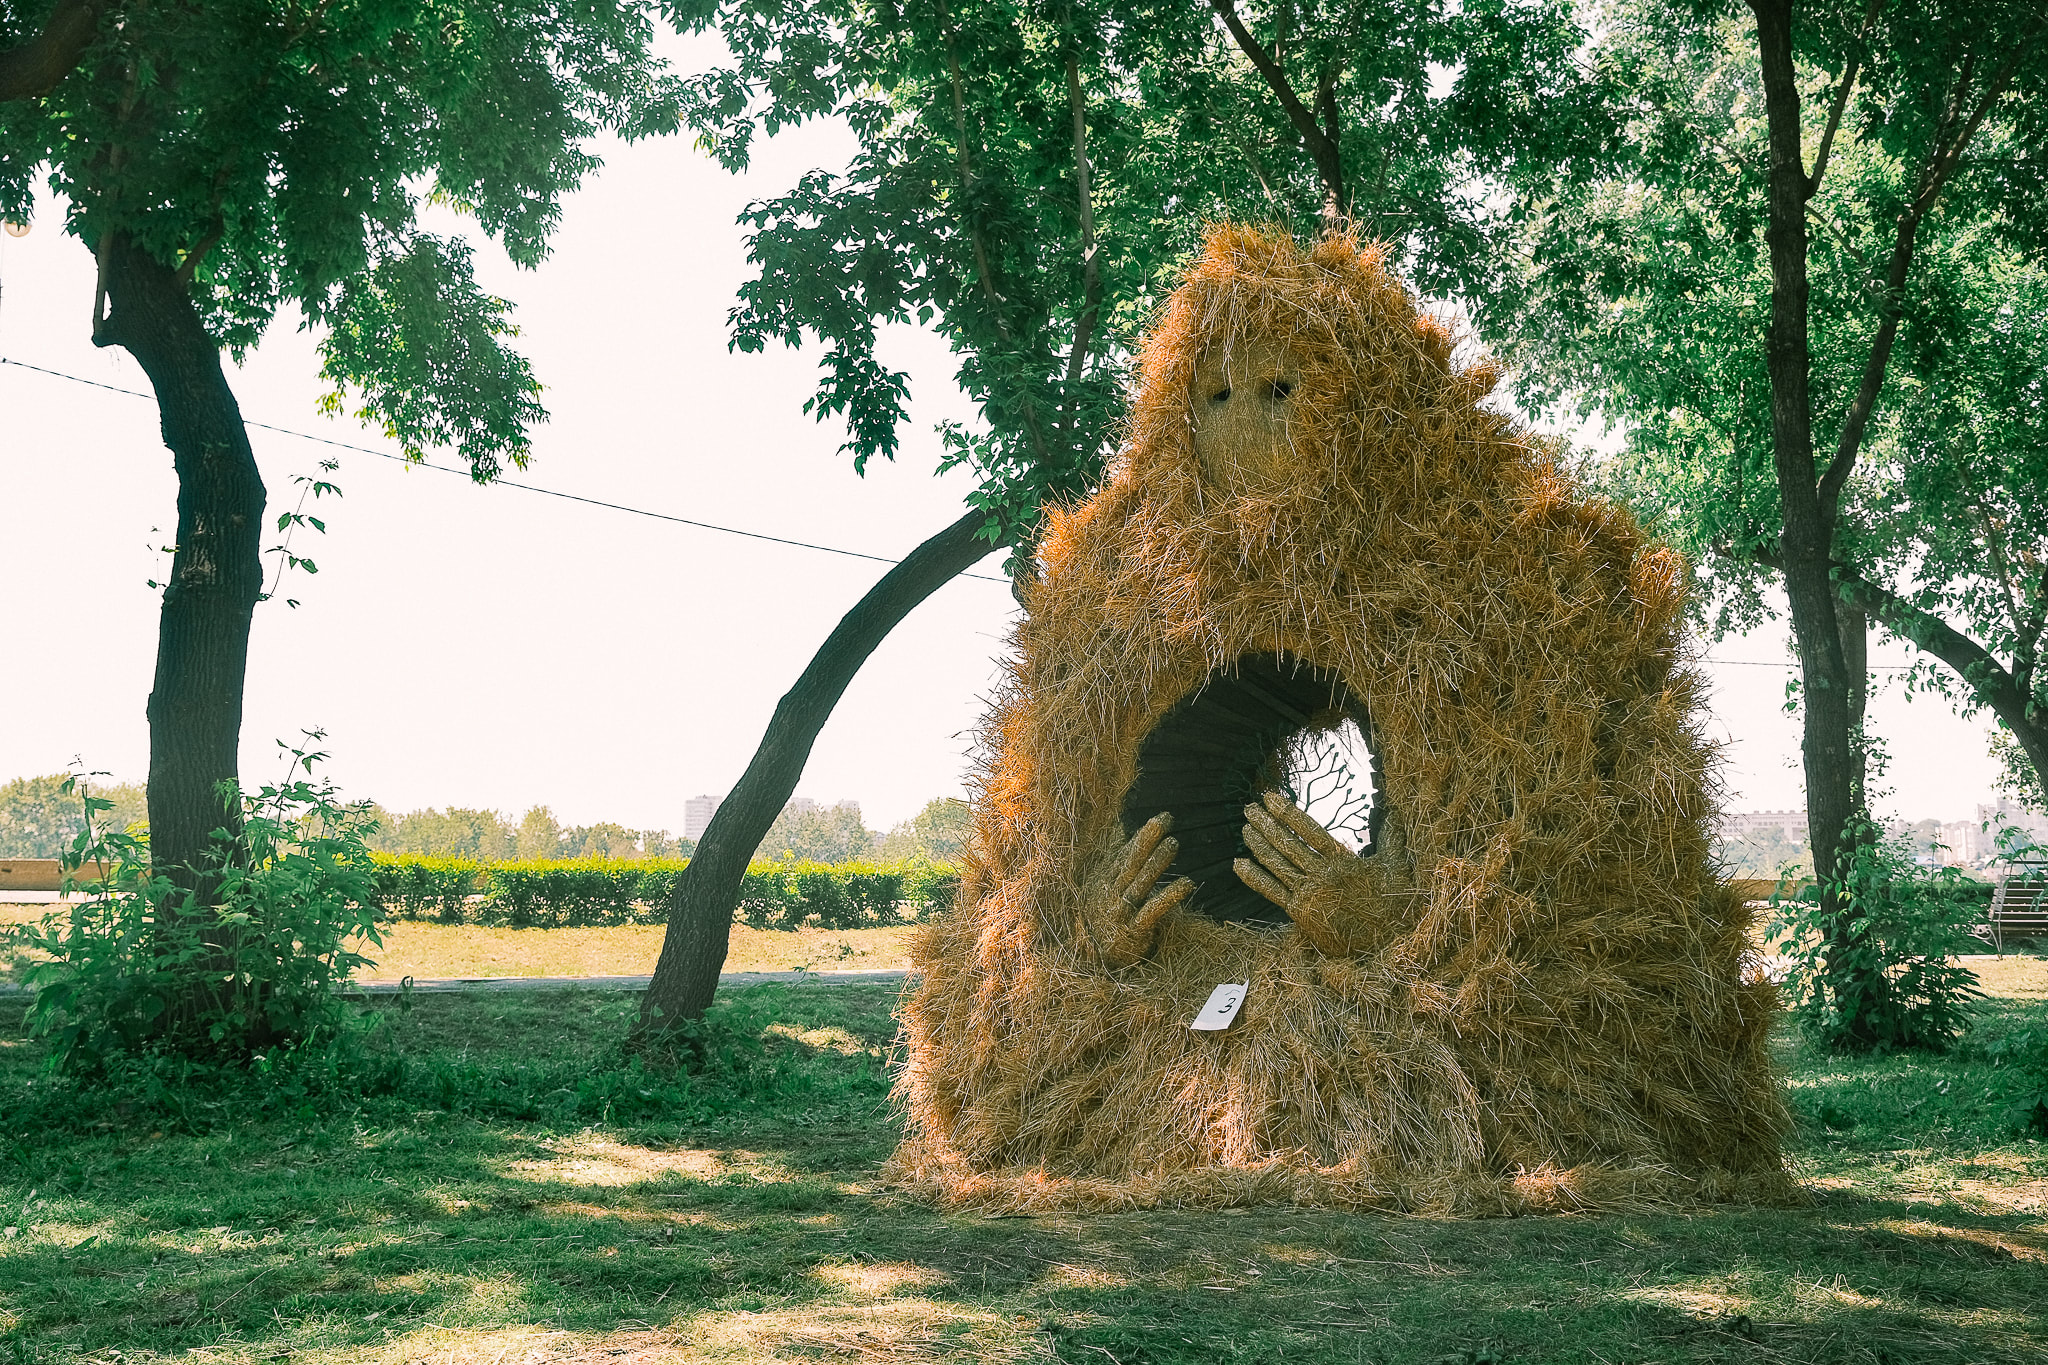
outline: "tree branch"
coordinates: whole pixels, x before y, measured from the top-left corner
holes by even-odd
[[[1923,214],[1934,205],[1957,166],[1969,142],[2009,85],[2021,61],[2041,34],[2043,25],[2038,23],[2032,34],[2017,48],[1994,76],[1982,98],[1952,145],[1944,153],[1937,138],[1936,152],[1923,176],[1922,187],[1911,211]],[[1960,104],[1969,69],[1966,64],[1965,73],[1959,77],[1956,104]],[[1944,132],[1949,121],[1944,118]]]
[[[1868,579],[1850,567],[1836,563],[1832,573],[1837,599],[1882,623],[1886,629],[1946,663],[1972,691],[1973,698],[1992,709],[2016,733],[2029,733],[2033,720],[2034,708],[2030,682],[2002,666],[1987,649],[1947,624],[1944,620]],[[1744,550],[1722,544],[1721,551],[1784,573],[1783,560],[1762,545]],[[1970,669],[1977,669],[1985,682],[1973,680]],[[2034,634],[2039,635],[2043,618],[2037,617]],[[2044,593],[2048,593],[2048,573],[2043,576]]]
[[[1882,4],[1882,0],[1871,0],[1834,101],[1817,152],[1815,165],[1806,182],[1806,198],[1811,200],[1818,191],[1829,162],[1832,143],[1842,120],[1859,71],[1864,39]]]
[[[2009,84],[2021,60],[2042,30],[2040,24],[1998,71],[1952,144],[1943,146],[1946,131],[1961,108],[1975,58],[1968,59],[1958,78],[1957,90],[1929,153],[1918,194],[1900,217],[1881,307],[1883,315],[1856,397],[1845,415],[1836,453],[1820,480],[1817,493],[1825,516],[1832,525],[1842,490],[1860,454],[1861,441],[1885,379],[1889,358],[1903,314],[1903,298],[1918,227],[1952,177],[1967,146]]]
[[[0,51],[0,102],[36,98],[47,93],[72,70],[96,33],[98,22],[112,0],[58,0],[39,35],[10,49]]]
[[[953,30],[944,0],[940,0],[937,13],[942,27],[956,129],[957,158],[961,180],[962,215],[968,229],[977,272],[999,340],[1007,347],[1013,343],[1002,311],[1003,299],[995,284],[979,213],[973,208],[973,173],[964,100],[964,84]],[[1047,463],[1047,448],[1037,421],[1035,407],[1028,392],[1019,393],[1020,414],[1037,463],[1043,468]]]
[[[1330,232],[1341,231],[1345,198],[1340,144],[1335,137],[1337,130],[1333,100],[1328,110],[1331,122],[1329,132],[1319,125],[1316,114],[1298,96],[1280,65],[1243,23],[1234,0],[1210,0],[1211,5],[1239,47],[1275,94],[1292,125],[1308,147],[1324,187],[1323,227]],[[1323,103],[1323,91],[1318,89],[1318,103]]]
[[[1899,222],[1883,298],[1879,305],[1883,315],[1856,395],[1845,415],[1835,454],[1818,482],[1817,494],[1822,513],[1831,527],[1834,523],[1841,492],[1860,454],[1861,443],[1887,372],[1889,359],[1903,315],[1903,297],[1921,214],[1909,211]]]
[[[1079,397],[1074,391],[1091,350],[1099,316],[1102,292],[1094,229],[1087,144],[1086,106],[1080,81],[1077,56],[1070,49],[1066,61],[1066,80],[1072,114],[1079,227],[1083,264],[1083,309],[1075,321],[1074,335],[1065,370],[1066,411],[1061,422],[1070,442],[1079,422]]]
[[[2031,698],[2018,686],[2017,680],[1989,651],[1936,616],[1864,577],[1849,567],[1837,565],[1835,571],[1838,598],[1863,609],[1896,634],[1943,661],[1969,686],[1975,699],[1990,708],[2012,728],[2030,727]]]

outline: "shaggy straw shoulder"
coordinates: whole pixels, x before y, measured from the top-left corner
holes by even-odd
[[[1765,1049],[1774,991],[1747,962],[1749,917],[1709,863],[1710,762],[1682,629],[1684,565],[1609,504],[1587,498],[1508,419],[1480,405],[1499,379],[1490,362],[1454,365],[1451,338],[1385,269],[1379,249],[1335,238],[1304,252],[1284,232],[1218,227],[1144,346],[1125,448],[1099,496],[1052,515],[1006,688],[986,725],[972,852],[956,912],[925,928],[913,953],[923,981],[906,1005],[908,1137],[891,1164],[892,1180],[951,1205],[1015,1211],[1268,1201],[1463,1214],[1796,1197],[1777,1148],[1786,1119]],[[1348,717],[1368,732],[1382,781],[1367,854],[1314,860],[1286,913],[1253,896],[1228,859],[1260,852],[1241,809],[1275,773],[1277,737]],[[1132,835],[1162,809],[1177,819],[1165,894],[1119,948],[1097,931]],[[1223,1033],[1187,1028],[1216,984],[1249,982],[1242,1015]]]

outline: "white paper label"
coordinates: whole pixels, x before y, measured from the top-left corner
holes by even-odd
[[[1218,1031],[1228,1029],[1236,1018],[1247,991],[1248,983],[1225,983],[1215,987],[1204,1006],[1189,1026],[1194,1031]]]

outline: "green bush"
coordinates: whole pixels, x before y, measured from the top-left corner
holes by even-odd
[[[1815,1043],[1838,1051],[1880,1051],[1904,1047],[1941,1052],[1967,1027],[1973,1002],[1981,996],[1974,973],[1953,958],[1982,949],[1972,930],[1984,917],[1984,889],[1954,868],[1917,867],[1905,840],[1885,840],[1874,823],[1858,822],[1847,831],[1852,847],[1843,878],[1835,884],[1845,910],[1839,921],[1824,915],[1818,887],[1778,904],[1772,931],[1787,936],[1789,967],[1785,990],[1791,1014]]]
[[[11,935],[17,944],[40,956],[22,974],[35,993],[28,1021],[36,1032],[55,1035],[57,1064],[71,1071],[106,1072],[154,1055],[268,1069],[298,1050],[346,1051],[353,1014],[336,992],[369,959],[354,950],[359,943],[377,944],[369,854],[362,840],[371,822],[360,810],[339,806],[332,787],[301,778],[323,756],[296,750],[286,782],[250,797],[225,789],[222,801],[242,806],[240,835],[216,830],[211,865],[219,881],[209,904],[150,868],[147,837],[100,830],[94,819],[112,803],[86,794],[87,824],[64,859],[69,870],[91,863],[113,869],[104,881],[86,882],[90,898]]]
[[[587,859],[486,864],[469,860],[378,854],[373,855],[374,898],[383,913],[395,919],[517,927],[557,927],[663,923],[675,881],[687,864],[683,859]],[[845,929],[899,925],[950,907],[959,879],[952,867],[912,859],[898,864],[754,863],[745,876],[734,922],[765,929]]]

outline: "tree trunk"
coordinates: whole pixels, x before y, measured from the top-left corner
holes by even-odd
[[[238,810],[223,803],[220,784],[239,780],[238,753],[251,620],[262,586],[261,539],[266,493],[235,398],[226,382],[218,351],[177,273],[117,234],[103,246],[109,314],[95,329],[95,344],[121,346],[134,357],[150,380],[160,406],[161,429],[179,480],[177,537],[169,578],[163,593],[156,669],[147,711],[151,746],[147,794],[153,869],[208,905],[216,880],[211,832],[240,826]]]
[[[729,946],[731,921],[744,874],[762,838],[793,793],[820,730],[866,658],[917,605],[995,548],[977,536],[987,517],[976,509],[925,542],[888,573],[848,612],[777,707],[763,740],[743,776],[719,807],[675,887],[670,904],[664,944],[641,1009],[641,1029],[660,1029],[700,1017],[711,1003]]]
[[[40,33],[18,45],[0,51],[0,102],[37,98],[51,91],[74,67],[95,36],[99,21],[110,0],[57,0]]]
[[[1856,759],[1851,720],[1852,688],[1830,574],[1833,526],[1819,494],[1813,451],[1809,364],[1806,203],[1808,183],[1802,159],[1800,106],[1792,53],[1790,0],[1750,0],[1756,16],[1769,139],[1767,239],[1772,276],[1771,317],[1766,354],[1772,389],[1773,454],[1783,520],[1779,551],[1802,672],[1803,751],[1810,840],[1825,916],[1846,927],[1839,896],[1827,888],[1840,875],[1844,833],[1856,811]],[[1838,991],[1857,991],[1859,982],[1839,978],[1832,983]],[[1833,948],[1847,948],[1846,939],[1830,938]],[[1831,953],[1831,978],[1842,956]]]
[[[1836,605],[1837,620],[1848,683],[1848,720],[1852,741],[1850,756],[1850,775],[1852,798],[1857,809],[1866,809],[1868,804],[1867,788],[1869,745],[1865,733],[1869,675],[1867,662],[1869,617],[1863,609],[1838,595]]]

